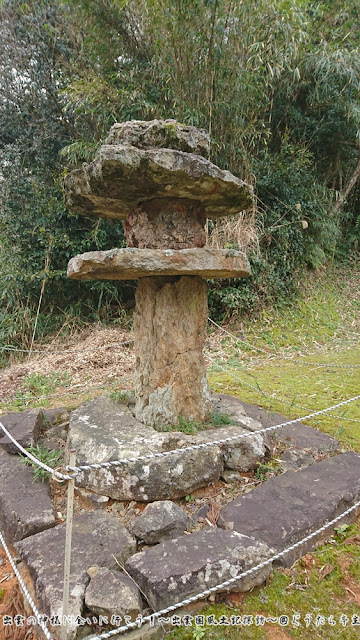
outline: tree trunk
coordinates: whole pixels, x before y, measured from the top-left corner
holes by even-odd
[[[347,200],[348,196],[351,192],[360,176],[360,155],[359,157],[356,166],[354,170],[341,193],[340,192],[340,197],[334,204],[334,210],[339,211],[343,206],[345,201]]]

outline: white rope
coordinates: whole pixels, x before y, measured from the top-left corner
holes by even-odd
[[[208,353],[207,352],[206,357],[212,361],[216,367],[217,367],[222,371],[230,375],[234,379],[238,381],[242,384],[254,390],[262,395],[266,398],[272,399],[284,405],[298,408],[302,409],[306,411],[312,411],[312,409],[287,400],[285,400],[274,394],[270,394],[262,390],[260,386],[255,386],[251,384],[239,377],[230,370],[225,368],[218,363],[217,363],[215,358]],[[344,421],[360,423],[360,420],[353,418],[348,418],[334,414],[327,413],[328,417],[335,418],[338,420],[344,420]]]
[[[121,460],[81,465],[74,467],[67,465],[66,469],[73,472],[87,471],[93,469],[98,469],[109,468],[113,466],[118,466],[139,461],[144,461],[152,459],[166,457],[166,456],[189,451],[203,449],[212,446],[226,444],[233,441],[248,437],[252,437],[259,434],[262,435],[267,432],[276,430],[285,426],[328,412],[328,411],[345,405],[360,399],[360,395],[354,397],[327,408],[317,411],[302,417],[287,421],[283,423],[258,430],[252,431],[229,437],[195,445],[175,449],[162,452],[149,454],[131,458],[125,458]]]
[[[116,346],[127,345],[132,343],[133,339],[121,342],[107,343],[107,344],[80,350],[65,350],[67,349],[59,350],[40,350],[34,349],[30,350],[28,349],[24,349],[7,346],[0,347],[0,351],[8,351],[24,353],[52,354],[77,353],[82,353],[105,349],[109,347]]]
[[[102,633],[101,635],[89,636],[86,640],[105,640],[116,635],[138,627],[157,618],[182,607],[186,606],[215,592],[231,585],[238,581],[239,579],[251,574],[271,564],[310,540],[324,531],[339,521],[344,517],[359,507],[360,507],[360,500],[344,512],[312,533],[292,545],[286,549],[274,555],[266,560],[235,576],[220,584],[208,589],[168,607],[147,616],[141,619],[141,625],[136,622],[132,622],[107,632]]]
[[[50,473],[50,475],[56,475],[59,479],[64,480],[69,480],[73,477],[69,475],[65,475],[49,466],[39,460],[25,449],[20,444],[11,434],[5,427],[0,420],[0,427],[6,435],[21,452],[35,464]]]
[[[45,623],[43,622],[42,617],[37,608],[22,578],[11,555],[7,546],[4,538],[0,530],[0,541],[3,547],[14,572],[23,592],[31,607],[33,611],[38,623],[42,630],[47,640],[54,640],[52,636]]]
[[[287,361],[308,366],[312,366],[329,368],[360,368],[360,365],[338,364],[331,363],[327,364],[324,363],[306,362],[302,360],[299,360],[279,354],[272,352],[267,351],[252,344],[243,339],[239,338],[234,334],[222,327],[214,321],[209,317],[208,321],[218,328],[224,333],[229,336],[238,343],[240,343],[248,346],[252,349],[277,359],[281,359]]]

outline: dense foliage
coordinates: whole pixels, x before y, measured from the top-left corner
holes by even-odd
[[[1,202],[0,225],[0,341],[30,340],[36,323],[37,336],[64,321],[64,314],[95,317],[133,296],[132,287],[106,282],[74,283],[65,278],[66,260],[80,251],[123,245],[122,225],[76,217],[64,209],[60,179],[65,170],[91,158],[113,122],[168,116],[209,130],[212,138],[211,160],[250,181],[256,189],[259,250],[250,252],[254,276],[248,281],[219,281],[210,285],[210,303],[217,317],[256,309],[267,300],[277,300],[290,294],[301,270],[320,266],[330,259],[357,256],[360,233],[359,187],[360,163],[360,9],[356,0],[313,2],[304,0],[150,0],[34,0],[24,3],[8,0],[1,4],[0,99],[0,166]]]

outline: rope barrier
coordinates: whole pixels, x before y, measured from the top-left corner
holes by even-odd
[[[41,628],[47,640],[54,640],[54,639],[43,620],[21,576],[11,555],[1,531],[0,532],[0,541],[3,547],[17,579],[23,592],[31,607],[33,611],[38,623]]]
[[[6,435],[21,452],[35,464],[47,471],[50,475],[54,475],[62,480],[71,480],[73,476],[63,474],[42,462],[30,453],[24,448],[20,444],[9,432],[0,420],[0,427]]]
[[[145,461],[194,450],[203,449],[212,446],[226,444],[233,441],[248,437],[252,437],[259,434],[262,435],[267,432],[276,430],[285,426],[325,413],[330,410],[340,407],[360,399],[360,394],[354,397],[327,408],[317,411],[302,417],[287,421],[283,423],[258,430],[252,431],[234,436],[195,445],[191,445],[187,447],[174,449],[158,453],[153,453],[131,458],[126,458],[119,460],[75,466],[66,465],[66,470],[76,473],[83,471],[88,471],[92,469],[106,469],[115,466],[141,461]]]
[[[238,338],[233,334],[218,324],[209,317],[208,321],[218,328],[224,333],[230,337],[238,343],[244,344],[257,351],[277,359],[281,359],[287,361],[308,366],[315,366],[319,367],[332,368],[360,368],[360,365],[339,364],[329,363],[330,364],[321,363],[307,362],[267,351],[248,342],[242,339]]]
[[[228,374],[233,378],[238,381],[242,384],[254,390],[262,395],[266,398],[272,399],[284,405],[289,406],[289,405],[308,411],[312,411],[312,409],[287,400],[285,400],[274,394],[269,394],[262,390],[259,386],[257,387],[240,378],[230,370],[225,368],[215,361],[215,358],[206,353],[207,356],[214,364],[217,367],[222,371]],[[329,413],[327,417],[335,418],[338,420],[351,422],[360,423],[360,420],[353,418],[348,418]]]
[[[344,517],[360,507],[360,500],[341,514],[315,531],[284,550],[275,554],[266,560],[231,578],[194,596],[192,596],[177,603],[154,613],[146,616],[141,621],[141,625],[136,622],[131,622],[116,629],[102,633],[103,634],[89,636],[86,640],[105,640],[119,634],[138,627],[148,622],[152,622],[154,619],[193,603],[198,600],[208,596],[237,582],[239,579],[249,575],[269,565],[304,544],[338,522]]]

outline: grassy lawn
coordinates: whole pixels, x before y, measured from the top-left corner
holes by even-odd
[[[301,299],[290,306],[264,312],[258,320],[226,328],[240,339],[235,340],[225,334],[222,343],[221,357],[213,358],[209,376],[211,387],[214,391],[230,393],[252,403],[260,404],[266,408],[294,418],[331,406],[360,393],[360,368],[319,367],[315,364],[350,365],[360,366],[360,272],[356,271],[347,279],[338,274],[329,274],[321,280],[308,281]],[[333,411],[339,418],[324,415],[310,419],[307,423],[339,439],[343,445],[360,451],[360,403],[356,402]],[[265,350],[267,354],[255,350],[248,345]],[[339,420],[341,417],[358,421]]]

